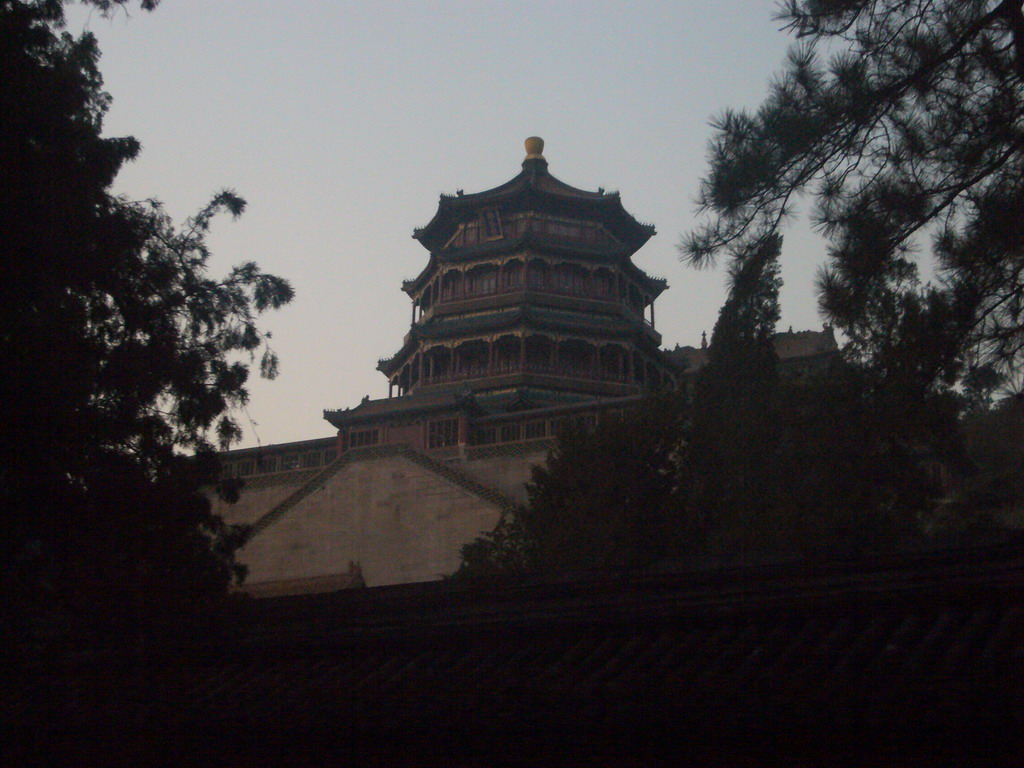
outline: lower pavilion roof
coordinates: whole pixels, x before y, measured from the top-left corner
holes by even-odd
[[[650,276],[630,260],[631,250],[620,246],[580,244],[546,238],[532,232],[516,237],[492,241],[453,250],[433,252],[425,268],[414,278],[403,281],[402,290],[411,294],[423,287],[436,271],[439,264],[470,262],[501,254],[509,253],[526,259],[541,258],[545,255],[565,256],[577,261],[581,260],[606,265],[621,264],[625,271],[647,289],[655,298],[668,288],[667,279]]]
[[[592,412],[608,409],[625,408],[635,406],[643,399],[643,395],[631,395],[616,397],[601,397],[570,392],[560,392],[523,387],[509,393],[477,395],[476,400],[487,414],[476,419],[474,423],[478,426],[514,420],[520,418],[541,418],[571,414],[578,412]]]
[[[538,329],[585,333],[611,338],[629,336],[642,328],[641,321],[628,319],[621,316],[603,315],[567,311],[529,304],[497,312],[480,314],[470,317],[437,317],[421,325],[414,326],[412,330],[413,335],[426,339],[448,338],[457,335],[502,329],[522,325],[530,329]]]
[[[449,412],[467,410],[471,412],[478,412],[479,408],[475,403],[471,392],[463,386],[438,392],[413,393],[396,397],[371,400],[367,399],[352,409],[324,410],[324,418],[336,428],[367,423],[386,417],[404,414],[418,414],[436,412]]]
[[[496,418],[514,418],[520,415],[539,418],[572,411],[632,406],[641,399],[640,395],[601,397],[577,392],[540,389],[529,386],[515,386],[506,391],[474,393],[463,381],[444,389],[413,393],[396,397],[368,400],[351,409],[324,410],[324,418],[337,428],[368,425],[395,417],[457,411],[469,413],[480,423]]]

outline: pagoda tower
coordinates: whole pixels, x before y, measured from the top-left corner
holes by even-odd
[[[549,173],[542,139],[533,136],[525,141],[527,153],[520,173],[505,183],[480,193],[442,195],[432,220],[412,235],[430,254],[426,265],[417,277],[402,284],[412,303],[411,326],[399,351],[377,365],[390,382],[387,400],[368,401],[351,410],[325,412],[325,418],[344,432],[358,427],[359,437],[343,440],[343,448],[391,441],[372,431],[370,424],[400,417],[406,427],[412,426],[414,415],[458,407],[468,419],[636,396],[674,381],[679,370],[660,348],[661,338],[655,328],[654,301],[667,287],[666,281],[648,276],[632,262],[632,255],[656,233],[653,226],[639,222],[623,208],[618,192],[586,191],[568,185]],[[424,432],[423,449],[473,441],[465,418],[459,430],[449,426],[443,438]],[[409,429],[398,429],[408,439]]]
[[[604,416],[635,407],[647,390],[670,384],[707,363],[707,349],[683,346],[664,352],[655,326],[654,301],[668,286],[639,269],[631,259],[655,232],[625,211],[617,193],[579,190],[550,175],[540,138],[530,138],[521,172],[504,184],[477,194],[442,195],[433,219],[412,235],[430,254],[419,276],[402,284],[412,303],[411,325],[398,352],[377,366],[389,381],[389,397],[365,398],[355,407],[323,411],[337,436],[232,451],[223,456],[226,474],[247,479],[240,500],[232,505],[212,495],[214,510],[228,522],[247,525],[251,533],[238,557],[250,569],[245,590],[256,596],[334,591],[361,583],[372,586],[432,580],[459,569],[461,548],[496,526],[504,514],[529,501],[527,485],[567,425],[593,426]],[[803,369],[826,364],[837,348],[830,327],[824,331],[777,334],[776,349]]]
[[[412,300],[412,325],[400,351],[377,366],[389,379],[392,396],[468,386],[476,395],[537,404],[582,397],[628,395],[665,382],[674,372],[659,350],[661,339],[654,326],[654,301],[667,286],[664,280],[651,278],[630,261],[632,256],[654,233],[654,226],[640,223],[624,210],[618,193],[588,192],[565,184],[549,173],[540,137],[526,140],[527,155],[517,176],[496,188],[474,194],[442,195],[435,217],[412,235],[431,253],[427,265],[417,277],[402,284]]]

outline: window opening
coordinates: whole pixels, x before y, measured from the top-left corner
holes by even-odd
[[[458,419],[448,419],[444,420],[434,421],[428,423],[428,448],[436,448],[456,445],[458,441]]]
[[[485,238],[490,239],[498,239],[503,237],[502,228],[502,224],[499,212],[493,208],[489,210],[483,211],[482,215]]]
[[[379,429],[370,429],[351,432],[349,436],[349,447],[352,448],[362,447],[377,444],[379,439]]]

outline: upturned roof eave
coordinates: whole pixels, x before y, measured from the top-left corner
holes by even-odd
[[[441,248],[450,236],[452,228],[458,224],[458,214],[493,205],[506,204],[517,197],[536,196],[541,204],[554,202],[596,207],[594,214],[618,217],[634,251],[640,247],[657,232],[653,225],[641,223],[625,210],[618,192],[590,192],[572,187],[546,172],[532,173],[525,169],[510,181],[491,189],[472,194],[441,195],[437,210],[429,223],[414,230],[413,237],[429,250],[435,251]],[[538,182],[538,178],[546,178],[551,189],[543,189]]]
[[[455,198],[443,197],[437,212],[431,222],[421,228],[414,230],[413,237],[431,252],[439,251],[453,234],[463,212],[478,210],[490,205],[504,205],[512,207],[512,201],[522,197],[522,202],[513,206],[524,210],[552,205],[582,206],[592,209],[584,215],[602,222],[633,252],[640,249],[657,231],[653,225],[641,223],[624,208],[618,195],[608,195],[601,199],[585,199],[561,197],[545,190],[524,189],[474,205],[468,205],[463,202],[465,198]],[[458,199],[456,205],[447,201]]]
[[[476,193],[464,194],[448,194],[442,193],[439,198],[438,208],[430,221],[422,227],[415,228],[412,236],[430,250],[437,250],[426,241],[450,211],[473,207],[475,205],[492,203],[495,198],[499,199],[507,193],[518,189],[527,175],[525,167],[519,174],[508,181],[490,189]]]
[[[578,323],[563,313],[532,305],[525,306],[485,316],[472,323],[466,323],[460,328],[457,320],[446,322],[447,327],[434,327],[435,323],[411,328],[407,340],[399,351],[389,358],[379,361],[376,368],[389,378],[403,366],[423,341],[432,341],[469,333],[487,333],[521,326],[528,330],[569,330],[606,339],[628,339],[637,335],[644,337],[644,327],[638,323],[625,318],[611,318],[599,323],[582,317]]]
[[[652,299],[657,297],[669,287],[666,279],[657,277],[650,276],[646,272],[631,261],[625,261],[624,268],[647,286],[652,293]]]
[[[602,258],[610,264],[620,260],[631,274],[648,286],[655,298],[669,287],[666,279],[649,275],[643,270],[629,260],[635,250],[631,248],[590,246],[582,248],[575,244],[545,239],[529,233],[508,241],[493,241],[480,246],[476,245],[441,254],[432,252],[428,263],[415,278],[403,281],[402,291],[411,296],[426,284],[436,271],[439,262],[450,263],[457,263],[474,259],[479,257],[511,252],[532,246],[543,248],[545,252],[560,252],[571,255],[584,254],[591,257]]]
[[[385,398],[363,402],[351,409],[323,410],[323,418],[339,430],[344,427],[383,420],[400,414],[463,411],[473,414],[482,412],[470,393],[459,391],[450,391],[435,395],[405,395],[393,398]]]
[[[414,278],[402,282],[402,291],[411,296],[424,285],[428,282],[435,269],[437,261],[437,255],[433,252],[431,252],[428,262],[418,275]]]
[[[418,337],[413,328],[409,334],[408,340],[403,345],[400,350],[389,358],[379,360],[376,369],[385,375],[389,377],[400,369],[409,355],[416,349],[417,345]]]
[[[610,264],[622,263],[632,275],[643,282],[655,297],[668,288],[667,280],[649,275],[629,260],[639,248],[622,244],[608,245],[595,244],[585,245],[548,238],[529,232],[514,238],[506,238],[446,251],[432,252],[427,264],[416,277],[403,281],[401,288],[407,294],[412,296],[429,282],[441,263],[452,264],[470,261],[482,257],[491,257],[532,247],[540,249],[547,253],[589,257]]]

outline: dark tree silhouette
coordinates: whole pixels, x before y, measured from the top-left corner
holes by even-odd
[[[956,399],[948,393],[934,392],[922,401],[888,382],[883,385],[876,370],[836,358],[824,370],[780,372],[773,341],[778,316],[780,237],[774,236],[753,244],[730,268],[730,291],[716,324],[705,367],[689,375],[684,391],[652,397],[637,409],[600,422],[594,430],[566,429],[544,466],[535,469],[526,507],[504,515],[495,530],[463,548],[463,575],[560,572],[612,568],[640,568],[697,553],[728,557],[864,552],[892,549],[933,529],[940,488],[932,476],[931,467],[955,465],[964,459],[956,428]]]
[[[211,434],[224,445],[240,434],[230,410],[245,403],[249,364],[262,348],[261,372],[273,376],[277,363],[255,321],[259,313],[290,301],[293,292],[287,282],[244,263],[219,280],[208,276],[205,236],[216,213],[241,214],[245,202],[231,191],[223,192],[178,230],[155,201],[131,202],[109,192],[118,169],[140,151],[135,139],[102,137],[102,120],[109,103],[97,66],[99,54],[93,36],[62,33],[62,3],[0,0],[0,207],[2,213],[0,303],[0,385],[6,416],[0,420],[0,554],[7,619],[25,637],[59,637],[62,631],[84,636],[95,630],[115,638],[163,615],[173,620],[185,606],[223,591],[235,573],[233,554],[240,537],[213,515],[200,487],[218,479]],[[120,4],[95,2],[103,10]]]
[[[786,0],[779,17],[800,41],[762,106],[754,112],[727,111],[715,120],[709,171],[700,188],[699,204],[711,220],[684,240],[680,251],[699,265],[728,250],[736,259],[779,229],[799,192],[810,191],[815,202],[814,223],[830,241],[829,262],[819,277],[821,306],[850,340],[850,351],[899,377],[948,384],[959,379],[989,381],[993,370],[1005,377],[1019,375],[1024,345],[1024,152],[1024,17],[1020,0]],[[921,288],[912,255],[915,250],[929,251],[937,265],[937,283]]]
[[[975,470],[966,482],[964,501],[970,512],[1000,517],[1009,513],[1019,519],[1024,516],[1024,397],[1012,396],[1003,399],[987,409],[978,409],[964,416],[964,429],[969,455]]]
[[[773,237],[753,246],[757,250],[745,254],[730,267],[730,291],[714,328],[708,351],[708,364],[694,376],[694,406],[689,469],[693,484],[692,504],[698,508],[721,545],[729,549],[749,545],[765,545],[778,542],[754,541],[771,528],[762,522],[773,515],[778,478],[774,460],[778,434],[777,396],[778,390],[777,360],[773,340],[780,312],[778,294],[781,284],[778,261],[782,238]]]
[[[688,409],[680,394],[667,393],[653,395],[630,411],[605,416],[593,429],[571,421],[565,425],[545,465],[536,467],[528,487],[529,505],[504,515],[495,530],[463,548],[462,575],[477,576],[497,573],[524,572],[543,573],[644,567],[681,551],[693,550],[700,540],[694,523],[683,513],[680,473]]]

